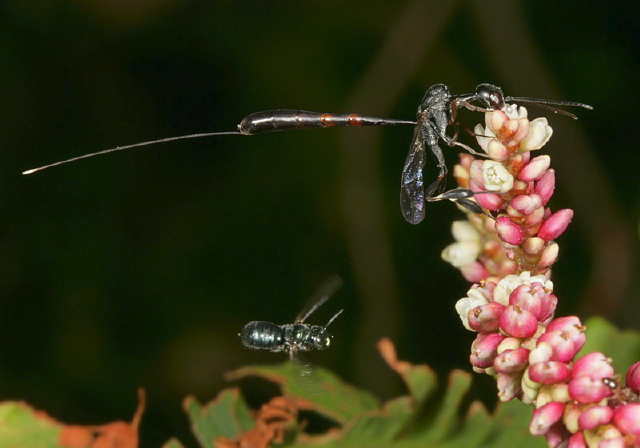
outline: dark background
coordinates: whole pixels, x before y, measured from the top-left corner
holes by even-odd
[[[243,350],[236,334],[248,320],[291,321],[318,285],[334,272],[345,278],[345,287],[309,321],[322,324],[340,307],[347,310],[333,325],[334,348],[311,359],[385,399],[402,391],[398,381],[384,366],[374,348],[379,337],[391,336],[404,359],[431,364],[442,374],[455,367],[468,370],[469,346],[474,336],[462,328],[453,306],[469,287],[457,271],[440,260],[440,251],[451,242],[450,222],[463,216],[449,203],[429,204],[427,220],[416,227],[405,223],[398,209],[399,178],[412,133],[411,128],[309,130],[249,137],[231,136],[171,143],[99,157],[23,177],[22,170],[100,149],[188,133],[233,129],[242,117],[253,111],[280,108],[359,113],[411,119],[427,86],[445,81],[454,93],[469,92],[480,82],[495,82],[509,95],[575,100],[593,104],[595,111],[574,110],[580,121],[549,115],[555,136],[543,151],[551,154],[559,181],[553,209],[571,207],[577,212],[568,233],[560,239],[561,257],[553,276],[562,314],[604,315],[623,328],[639,328],[640,312],[637,278],[639,189],[638,176],[638,8],[636,2],[551,2],[435,2],[197,1],[11,0],[0,5],[0,194],[0,398],[25,400],[64,421],[88,424],[131,418],[138,386],[146,387],[149,402],[142,428],[143,445],[155,446],[174,434],[185,438],[189,426],[179,403],[190,392],[207,402],[225,385],[222,373],[246,364],[282,361],[287,356]],[[482,117],[464,111],[460,119],[470,127]],[[494,394],[492,381],[478,377],[479,388]],[[457,151],[445,147],[449,166],[455,163]],[[530,109],[530,116],[550,114]]]

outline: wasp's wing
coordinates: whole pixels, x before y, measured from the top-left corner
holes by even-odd
[[[294,323],[302,323],[316,310],[330,298],[343,284],[343,280],[337,275],[333,275],[321,285],[309,300],[296,319]]]
[[[403,168],[401,180],[400,202],[402,214],[407,221],[412,224],[418,224],[425,218],[425,199],[424,186],[422,172],[426,160],[425,143],[422,137],[421,127],[420,122],[415,130],[412,143]]]

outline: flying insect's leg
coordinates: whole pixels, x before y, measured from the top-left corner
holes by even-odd
[[[442,150],[438,144],[438,137],[437,126],[431,122],[428,122],[424,128],[425,143],[429,148],[436,160],[439,173],[437,179],[429,185],[424,196],[427,200],[433,196],[435,192],[439,190],[448,171]]]
[[[433,202],[443,200],[449,200],[460,205],[473,213],[483,215],[490,217],[478,203],[472,200],[472,199],[476,194],[489,193],[484,191],[476,192],[469,189],[457,188],[445,192],[437,196],[429,198],[428,201]]]

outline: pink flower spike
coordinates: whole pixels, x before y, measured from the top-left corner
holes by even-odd
[[[590,430],[595,429],[602,425],[608,424],[611,420],[613,416],[613,409],[608,406],[591,406],[584,411],[578,420],[578,424],[581,430]]]
[[[507,217],[506,216],[502,216],[496,219],[496,230],[500,239],[503,241],[515,246],[519,245],[524,239],[524,235],[521,228]]]
[[[563,382],[569,377],[570,373],[569,367],[565,363],[554,361],[548,361],[534,364],[529,367],[529,376],[531,380],[545,385],[549,385]]]
[[[624,434],[632,434],[636,436],[640,436],[640,403],[631,403],[618,407],[615,411],[613,418],[614,425]]]
[[[531,337],[536,333],[538,323],[534,314],[517,306],[510,305],[506,307],[499,319],[500,328],[508,335],[519,338],[527,338]]]
[[[542,201],[542,205],[545,206],[554,193],[555,187],[555,171],[552,169],[548,169],[545,173],[535,184],[534,192],[540,196]]]
[[[557,402],[550,402],[535,410],[530,425],[530,433],[534,435],[542,435],[546,434],[550,427],[561,419],[565,409],[565,404]]]
[[[559,237],[567,228],[573,217],[573,210],[569,209],[563,209],[558,211],[545,220],[537,235],[546,241],[552,241]]]
[[[522,169],[518,175],[518,179],[526,182],[539,180],[546,172],[550,165],[550,156],[546,155],[542,155],[534,158]]]
[[[640,361],[632,365],[628,370],[626,374],[625,380],[626,386],[630,388],[637,393],[640,392]]]

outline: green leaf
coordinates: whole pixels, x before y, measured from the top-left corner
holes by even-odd
[[[360,413],[379,408],[379,402],[374,396],[367,392],[356,389],[355,387],[344,382],[336,375],[329,371],[321,368],[315,368],[310,378],[301,377],[299,367],[289,361],[279,365],[269,366],[248,366],[229,373],[226,379],[239,379],[251,376],[256,376],[279,384],[283,389],[283,394],[309,403],[311,409],[342,424],[346,423]]]
[[[204,448],[215,448],[214,441],[221,436],[233,440],[238,438],[243,433],[253,428],[254,424],[250,411],[237,388],[230,388],[222,391],[215,399],[205,406],[201,405],[194,397],[188,396],[184,401],[183,406],[190,418],[195,436]]]
[[[164,444],[163,444],[162,448],[184,448],[184,447],[180,442],[180,441],[174,438],[172,438]]]
[[[36,411],[25,403],[21,402],[4,402],[0,404],[0,448],[20,448],[29,447],[38,448],[59,447],[58,441],[61,429],[59,424],[45,414],[41,412]]]
[[[586,321],[587,331],[586,333],[587,337],[586,342],[578,356],[583,356],[588,353],[595,352],[600,352],[613,359],[613,365],[617,373],[624,375],[629,367],[634,363],[640,360],[640,333],[631,330],[623,331],[617,329],[610,323],[604,319],[599,317],[593,317]]]

